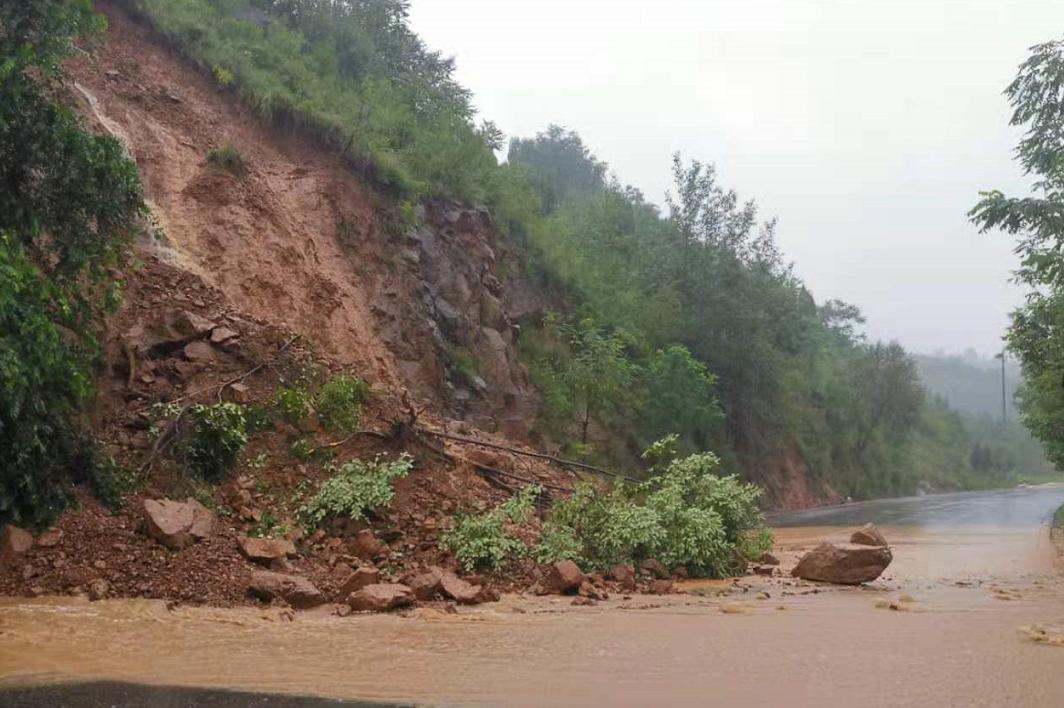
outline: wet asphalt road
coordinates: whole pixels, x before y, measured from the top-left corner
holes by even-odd
[[[870,522],[885,526],[897,526],[931,530],[964,527],[981,527],[1010,529],[1036,527],[1049,521],[1056,509],[1064,503],[1064,483],[1016,489],[932,495],[855,503],[839,506],[768,515],[768,523],[775,527],[826,526],[857,526]]]

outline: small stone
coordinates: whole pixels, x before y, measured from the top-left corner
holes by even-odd
[[[363,529],[358,532],[350,542],[350,546],[354,555],[367,560],[371,560],[380,555],[383,549],[383,544],[379,541],[371,530]]]
[[[226,399],[233,403],[246,404],[250,401],[250,390],[248,386],[240,383],[234,383],[226,387],[225,392]]]
[[[0,530],[0,565],[9,564],[16,561],[33,547],[34,541],[32,534],[11,524],[6,524]]]
[[[188,343],[184,348],[183,352],[185,359],[191,361],[213,361],[215,358],[215,351],[211,345],[202,341],[196,341]]]
[[[226,342],[239,336],[239,333],[225,327],[217,327],[212,331],[210,339],[211,343],[220,344]]]
[[[390,583],[368,585],[352,594],[347,601],[352,610],[362,612],[380,612],[413,604],[415,600],[412,590],[408,586]]]
[[[665,579],[657,579],[652,582],[650,590],[651,594],[656,594],[660,595],[669,594],[673,588],[673,584],[671,580]]]
[[[438,594],[442,590],[441,583],[443,575],[441,571],[437,569],[433,569],[427,572],[417,575],[409,579],[407,583],[412,590],[416,598],[421,601],[426,601],[430,600]]]
[[[379,570],[374,567],[364,566],[356,569],[347,576],[341,586],[339,591],[341,597],[347,597],[353,593],[369,585],[378,584],[381,574]]]
[[[780,565],[780,560],[775,556],[772,553],[766,552],[759,557],[757,562],[763,565],[777,566]]]
[[[658,560],[651,558],[649,558],[640,563],[640,570],[645,572],[658,579],[668,579],[670,575],[663,565]]]
[[[853,544],[877,547],[887,546],[888,544],[885,538],[874,524],[868,523],[853,532],[850,538],[850,543]]]
[[[252,575],[248,590],[250,594],[269,602],[274,599],[282,599],[292,607],[298,609],[307,609],[318,606],[324,602],[324,597],[315,585],[305,578],[268,571],[255,571]]]
[[[636,576],[634,567],[627,564],[619,564],[611,567],[606,576],[611,580],[620,584],[622,590],[630,592],[636,590]]]
[[[187,339],[205,336],[217,327],[217,324],[193,312],[187,310],[177,313],[170,321],[170,326],[179,336]]]
[[[110,584],[105,580],[102,579],[92,580],[88,587],[88,596],[91,601],[96,601],[106,598],[110,591]]]
[[[54,547],[59,544],[62,539],[64,534],[62,530],[51,528],[46,531],[39,536],[36,542],[37,546],[48,548]]]
[[[295,547],[290,541],[283,539],[266,539],[241,536],[237,540],[240,551],[245,557],[254,562],[267,565],[272,561],[297,555]]]

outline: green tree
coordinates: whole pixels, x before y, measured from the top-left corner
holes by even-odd
[[[645,369],[646,400],[643,406],[643,434],[653,440],[660,439],[673,432],[682,438],[694,449],[707,449],[710,436],[721,426],[724,416],[715,395],[716,378],[681,345],[673,345],[663,350],[657,350],[647,363]]]
[[[1064,325],[1064,110],[1064,41],[1055,41],[1036,46],[1005,93],[1014,111],[1011,123],[1026,129],[1016,152],[1025,171],[1035,177],[1032,196],[1010,197],[999,191],[984,192],[969,216],[984,231],[1000,229],[1017,237],[1016,251],[1022,262],[1015,279],[1029,288],[1026,304],[1014,312],[1008,336],[1008,347],[1019,356],[1025,380],[1018,397],[1022,417],[1033,434],[1044,443],[1048,456],[1057,466],[1064,465],[1064,336],[1060,334]]]
[[[75,423],[79,410],[91,392],[91,365],[97,349],[92,323],[101,305],[113,304],[118,291],[114,274],[124,263],[144,208],[136,169],[116,140],[88,134],[70,111],[55,104],[50,97],[63,59],[72,52],[76,35],[98,31],[103,26],[88,0],[44,0],[31,3],[4,3],[0,8],[0,389],[0,518],[39,522],[49,519],[66,503],[69,482],[94,478],[97,457]]]

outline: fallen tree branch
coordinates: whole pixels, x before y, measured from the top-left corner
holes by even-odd
[[[508,446],[467,437],[426,429],[419,427],[419,431],[433,436],[454,441],[482,446],[532,458],[548,461],[560,466],[585,470],[601,475],[638,483],[640,480],[621,474],[576,461],[567,460],[543,453],[531,452]]]
[[[262,362],[251,369],[236,377],[219,384],[213,384],[209,386],[186,393],[165,403],[168,405],[178,403],[197,396],[201,394],[213,391],[217,389],[217,394],[220,398],[225,389],[229,386],[242,381],[253,375],[273,362]],[[296,334],[282,345],[278,350],[278,354],[282,353],[288,349],[302,335]]]

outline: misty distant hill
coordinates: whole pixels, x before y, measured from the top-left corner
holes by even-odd
[[[997,418],[1001,417],[1001,361],[990,357],[982,357],[970,351],[962,355],[914,355],[921,378],[929,391],[947,400],[952,408],[978,416],[987,415]],[[1021,378],[1019,367],[1012,359],[1007,359],[1005,372],[1007,415],[1010,420],[1017,420],[1013,397]]]

